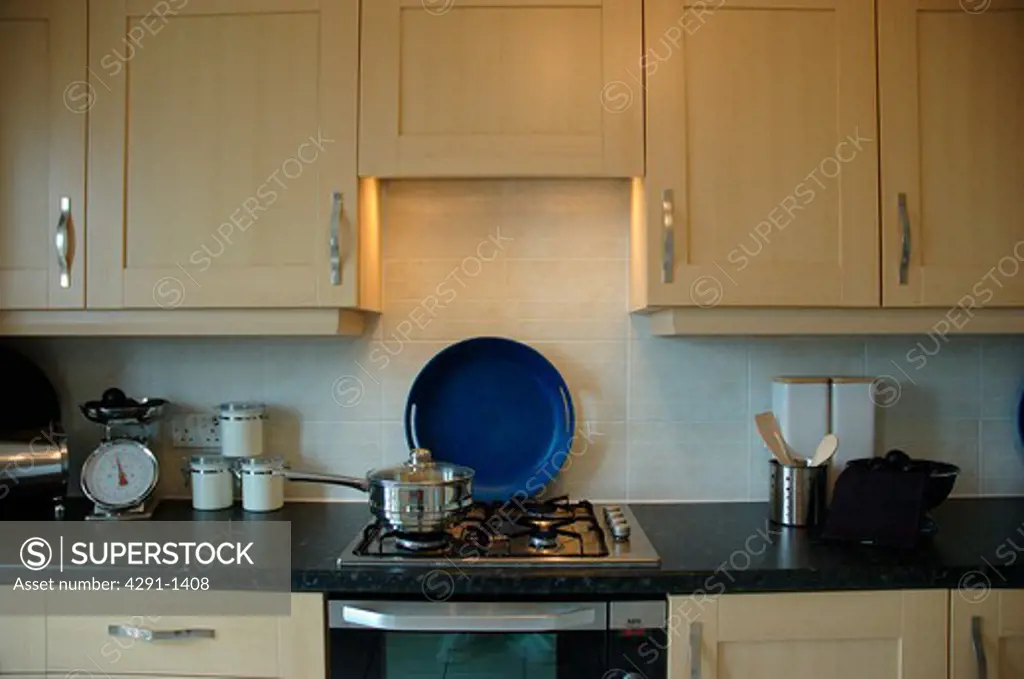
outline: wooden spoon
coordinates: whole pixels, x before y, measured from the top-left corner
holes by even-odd
[[[784,466],[794,466],[794,461],[783,438],[777,421],[773,413],[769,411],[755,415],[755,420],[760,436],[777,461]]]
[[[813,457],[809,463],[809,466],[820,466],[826,464],[835,453],[838,447],[838,438],[833,434],[827,434],[819,444]]]

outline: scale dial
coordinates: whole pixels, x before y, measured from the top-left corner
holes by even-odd
[[[86,496],[96,504],[106,509],[124,509],[137,506],[145,501],[156,487],[159,474],[158,463],[153,453],[144,445],[131,439],[116,439],[103,443],[89,455],[83,466],[81,474],[81,486]]]

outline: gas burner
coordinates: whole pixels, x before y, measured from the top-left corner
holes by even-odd
[[[530,535],[529,542],[532,548],[539,550],[549,550],[558,546],[559,542],[559,533],[555,530],[542,530]]]
[[[560,496],[549,500],[532,502],[522,505],[523,518],[533,520],[554,521],[574,517],[577,507],[589,506],[589,503],[580,502],[574,505],[570,502],[568,496]]]
[[[445,533],[411,534],[394,532],[396,549],[412,552],[422,552],[443,549],[449,545],[449,537]]]

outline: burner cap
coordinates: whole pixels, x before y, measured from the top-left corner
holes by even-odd
[[[540,530],[530,536],[529,542],[532,547],[539,550],[550,549],[558,546],[558,533],[554,530]]]
[[[446,547],[448,543],[448,536],[444,533],[413,534],[403,533],[395,533],[396,540],[395,544],[398,549],[414,552],[418,552],[439,549]]]

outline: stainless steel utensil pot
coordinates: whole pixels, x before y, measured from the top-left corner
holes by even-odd
[[[0,500],[31,495],[55,497],[64,495],[68,481],[69,468],[67,447],[63,441],[46,441],[41,443],[35,440],[31,442],[13,441],[0,441]]]
[[[770,519],[775,523],[787,526],[815,526],[823,522],[827,506],[828,476],[829,464],[815,467],[781,465],[775,460],[770,460],[771,469],[770,488]]]
[[[280,472],[287,480],[303,482],[325,483],[344,486],[368,492],[370,513],[395,531],[412,534],[442,532],[472,505],[472,486],[473,470],[467,467],[434,462],[428,450],[414,448],[407,463],[396,467],[371,471],[365,478],[309,472],[287,469]]]

